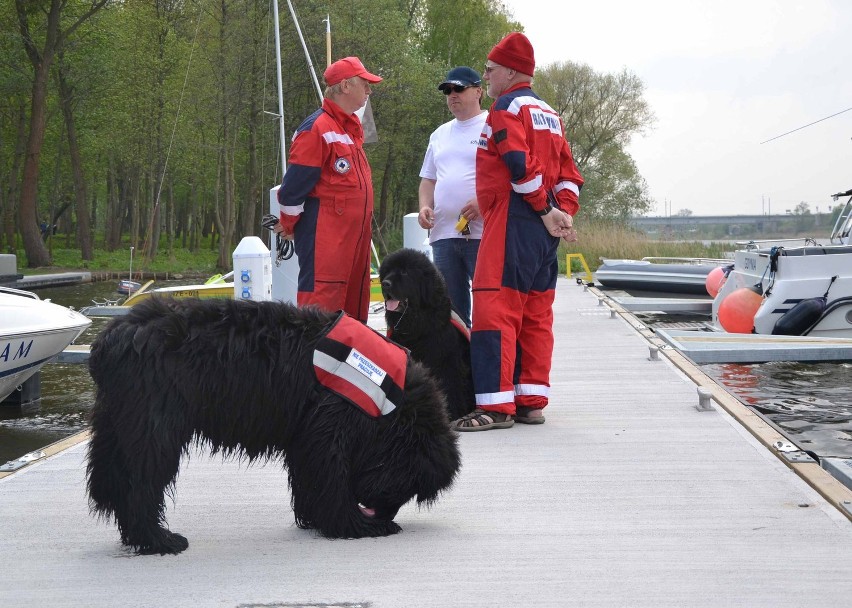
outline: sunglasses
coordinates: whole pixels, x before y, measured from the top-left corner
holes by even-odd
[[[469,87],[465,87],[456,85],[452,85],[444,88],[443,93],[448,96],[452,93],[461,93],[465,91]]]

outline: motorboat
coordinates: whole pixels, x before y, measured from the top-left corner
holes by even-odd
[[[90,319],[76,311],[41,299],[35,293],[11,288],[0,287],[0,402],[7,397],[42,367],[60,353],[80,335],[91,323]]]
[[[852,246],[849,241],[852,230],[852,190],[831,196],[835,199],[842,196],[850,196],[831,231],[828,244],[821,244],[810,238],[799,243],[752,243],[736,252],[733,266],[713,301],[712,318],[716,328],[733,333],[750,333],[768,335],[803,336],[830,338],[852,338]]]
[[[222,276],[217,275],[203,284],[179,285],[151,288],[153,281],[144,284],[124,301],[123,306],[132,306],[153,296],[164,296],[176,298],[234,298],[234,283],[226,280],[231,277],[233,272]],[[380,284],[377,272],[371,272],[370,295],[370,302],[378,302],[383,301]]]
[[[684,294],[708,295],[705,285],[709,273],[715,268],[731,263],[730,260],[702,258],[646,257],[640,260],[628,259],[602,259],[602,265],[593,273],[596,282],[607,288],[629,291],[643,291]]]
[[[124,295],[129,295],[140,289],[141,285],[140,283],[127,279],[123,280],[120,280],[117,287],[117,293]]]
[[[234,283],[228,280],[234,275],[231,271],[225,275],[215,275],[202,284],[176,285],[152,288],[154,281],[149,281],[134,292],[124,301],[123,306],[133,306],[154,296],[163,296],[177,298],[199,298],[203,299],[214,298],[234,298]]]

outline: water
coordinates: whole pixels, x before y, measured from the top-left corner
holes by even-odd
[[[822,457],[852,458],[852,394],[849,389],[849,380],[852,363],[817,363],[772,362],[759,364],[715,364],[702,366],[702,370],[740,400],[772,423],[799,447]]]
[[[737,398],[770,421],[799,446],[820,456],[852,457],[852,394],[849,390],[850,363],[820,363],[810,364],[782,362],[749,365],[733,364],[703,365],[702,369]],[[37,411],[25,412],[0,406],[0,464],[85,429],[94,398],[92,382],[85,365],[50,363],[41,369],[41,406]],[[115,291],[117,280],[98,283],[38,290],[39,296],[62,305],[80,308],[91,304],[93,299],[100,301],[119,298]],[[97,318],[76,343],[89,345],[110,319]],[[178,284],[185,281],[162,281],[156,285]]]
[[[0,406],[0,464],[41,448],[87,428],[89,414],[94,401],[94,387],[86,365],[50,363],[40,369],[41,394],[40,407],[25,411],[15,407]],[[49,299],[54,303],[79,309],[92,304],[92,300],[100,301],[124,299],[116,290],[118,280],[35,290],[41,299]],[[88,329],[76,340],[76,344],[91,344],[94,338],[109,322],[109,318],[94,318]],[[158,281],[157,286],[188,282],[184,281]]]

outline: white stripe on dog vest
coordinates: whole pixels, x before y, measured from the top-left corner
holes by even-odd
[[[319,351],[315,351],[313,363],[317,367],[343,380],[356,387],[366,394],[383,416],[391,412],[398,406],[389,400],[383,390],[377,385],[373,379],[365,375],[361,369],[352,366],[347,362],[340,361]]]
[[[407,351],[358,321],[341,312],[333,324],[318,342],[313,355],[314,372],[319,383],[364,410],[368,415],[375,417],[385,415],[404,405],[405,378],[408,359]]]

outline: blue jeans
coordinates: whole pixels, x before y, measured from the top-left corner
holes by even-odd
[[[439,240],[431,243],[434,263],[442,274],[447,285],[450,299],[453,306],[467,325],[471,327],[471,307],[470,282],[473,278],[480,241],[479,239],[448,238]]]

